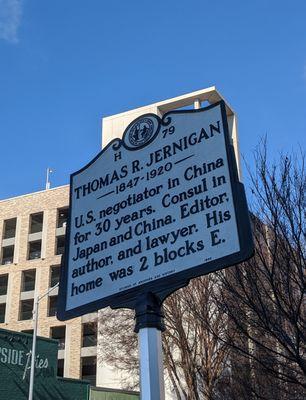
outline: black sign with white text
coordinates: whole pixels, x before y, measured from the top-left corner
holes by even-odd
[[[138,118],[129,125],[123,135],[123,139],[115,139],[85,167],[70,176],[70,217],[67,231],[66,246],[60,285],[58,318],[63,320],[94,311],[106,306],[133,308],[138,295],[149,290],[163,299],[177,288],[186,285],[191,278],[238,263],[250,257],[254,252],[243,185],[239,182],[233,148],[230,144],[224,101],[202,109],[169,112],[160,119],[157,115],[147,114]]]

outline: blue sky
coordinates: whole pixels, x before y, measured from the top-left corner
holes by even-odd
[[[305,149],[306,133],[306,1],[264,0],[201,1],[145,0],[115,1],[91,0],[87,1],[69,0],[36,1],[31,0],[0,0],[0,124],[1,140],[0,199],[44,189],[46,169],[50,165],[54,170],[51,181],[53,187],[68,183],[69,175],[89,161],[99,151],[101,144],[101,117],[113,114],[210,86],[215,85],[238,114],[241,152],[248,161],[260,138],[267,133],[271,157],[277,159],[279,152],[297,149],[299,144]]]

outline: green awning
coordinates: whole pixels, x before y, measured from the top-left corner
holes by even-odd
[[[90,391],[90,400],[139,400],[140,396],[138,392],[116,390],[104,388],[91,388]]]

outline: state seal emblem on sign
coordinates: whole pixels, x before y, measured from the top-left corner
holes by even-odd
[[[153,121],[149,118],[146,117],[139,120],[131,127],[129,133],[128,138],[131,144],[136,147],[142,146],[146,144],[151,138],[154,133],[154,125]]]
[[[131,122],[126,129],[123,134],[123,142],[116,143],[115,147],[119,147],[123,144],[126,149],[133,150],[139,150],[147,145],[152,142],[157,135],[160,129],[161,119],[155,114],[149,113],[141,116],[135,120]]]

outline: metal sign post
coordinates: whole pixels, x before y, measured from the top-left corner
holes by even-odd
[[[164,387],[163,364],[161,332],[156,328],[144,328],[139,331],[139,342],[140,364],[140,376],[141,398],[143,400],[151,400],[158,399],[162,400],[165,398]]]
[[[149,293],[140,297],[136,307],[135,317],[136,321],[135,330],[138,334],[140,361],[140,376],[141,398],[143,400],[163,400],[165,396],[164,386],[162,345],[161,332],[165,330],[163,319],[163,314],[160,302],[156,296],[152,293]]]

